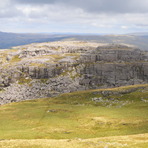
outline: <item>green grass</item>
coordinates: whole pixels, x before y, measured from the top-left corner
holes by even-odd
[[[10,63],[15,63],[21,61],[21,57],[20,59],[18,55],[14,56],[10,61]]]
[[[30,84],[30,83],[32,79],[28,78],[27,79],[23,77],[18,80],[18,84],[23,84],[21,85],[26,84]]]
[[[46,65],[42,63],[30,63],[29,67],[30,66],[37,67],[46,67]]]
[[[139,89],[134,92],[122,95],[121,94],[104,97],[100,94],[94,93],[94,90],[90,91],[85,91],[73,93],[65,94],[59,96],[54,98],[39,99],[9,104],[0,107],[0,139],[61,139],[84,138],[90,138],[103,137],[125,135],[138,134],[147,133],[148,129],[148,108],[148,103],[140,100],[144,98],[146,100],[148,95],[148,91],[145,89],[142,93],[142,89]],[[93,97],[101,97],[105,100],[102,102],[97,102],[91,101]],[[111,103],[115,100],[119,100],[116,103]],[[124,102],[129,102],[125,104],[126,105],[121,106]],[[111,91],[120,90],[116,88]],[[114,100],[110,100],[110,98],[114,98]],[[127,87],[123,88],[127,90]],[[109,104],[113,104],[110,107]]]
[[[23,140],[18,140],[20,139],[14,140],[1,140],[0,143],[0,147],[3,148],[107,148],[130,148],[147,148],[148,146],[148,134],[139,134],[137,135],[121,136],[117,136],[100,138],[82,139],[79,138],[71,139],[54,140],[50,139],[41,139]]]

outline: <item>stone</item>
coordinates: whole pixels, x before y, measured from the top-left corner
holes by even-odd
[[[65,41],[62,42],[42,43],[38,43],[16,47],[15,46],[16,52],[8,52],[7,57],[3,56],[0,65],[0,91],[0,98],[0,104],[9,103],[13,101],[18,101],[55,96],[59,94],[64,93],[72,92],[81,90],[92,89],[130,85],[148,83],[148,52],[129,46],[125,45],[118,45],[83,42],[75,41],[77,42]],[[109,96],[113,92],[105,91],[101,93],[104,96]],[[4,49],[0,54],[3,55]]]

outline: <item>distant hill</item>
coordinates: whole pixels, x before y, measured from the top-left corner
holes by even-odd
[[[50,34],[46,34],[42,33],[38,34],[25,33],[27,34],[23,33],[12,33],[0,32],[0,49],[10,48],[14,46],[23,45],[33,43],[44,42],[53,41],[57,41],[65,38],[65,35],[64,35],[60,36],[62,35]]]
[[[75,40],[92,41],[102,43],[111,43],[118,44],[122,43],[134,45],[143,50],[147,50],[148,52],[148,33],[147,35],[145,34],[140,34],[142,35],[138,34],[133,34],[129,35],[78,35],[72,36],[73,41],[75,38]]]
[[[131,33],[128,35],[130,35],[143,36],[148,36],[148,32],[140,32],[136,33]]]
[[[40,33],[36,34],[26,33],[10,33],[0,32],[0,49],[9,48],[10,48],[14,46],[23,45],[32,43],[45,42],[57,41],[66,40],[76,40],[93,42],[106,43],[116,43],[121,44],[119,43],[131,44],[136,46],[141,49],[146,50],[148,50],[148,33],[134,33],[123,35],[101,35],[85,34],[67,33]]]

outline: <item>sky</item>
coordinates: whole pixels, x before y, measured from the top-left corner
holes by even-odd
[[[53,32],[68,33],[91,33],[96,34],[94,33],[101,34],[121,34],[135,32],[148,32],[148,0],[0,0],[0,31],[6,32],[27,33],[49,33]]]

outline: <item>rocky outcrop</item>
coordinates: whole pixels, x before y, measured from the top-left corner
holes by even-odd
[[[33,44],[24,46],[16,47],[12,50],[6,50],[0,51],[1,55],[0,60],[1,65],[0,70],[0,104],[3,104],[16,101],[46,97],[54,96],[61,93],[70,92],[80,90],[92,89],[96,88],[113,87],[118,86],[139,84],[144,83],[148,83],[148,53],[140,50],[134,47],[125,45],[117,45],[103,44],[83,42],[56,42],[52,43],[45,43]]]

